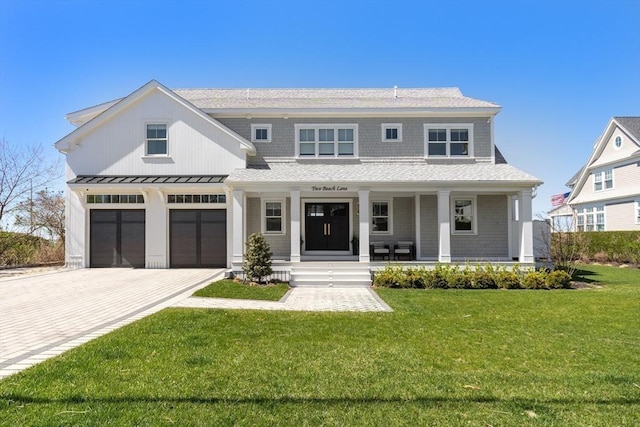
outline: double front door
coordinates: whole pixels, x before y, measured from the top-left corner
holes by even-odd
[[[305,232],[306,242],[305,247],[307,251],[336,251],[349,250],[349,203],[305,203]]]

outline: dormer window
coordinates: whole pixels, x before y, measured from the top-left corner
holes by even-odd
[[[402,142],[402,124],[392,124],[382,123],[382,142]]]
[[[167,124],[146,124],[146,155],[153,156],[159,156],[168,154]]]
[[[271,142],[271,136],[272,124],[252,124],[251,126],[252,142],[264,142],[268,143]]]

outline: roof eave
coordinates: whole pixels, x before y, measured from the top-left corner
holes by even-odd
[[[427,117],[450,116],[471,117],[475,116],[482,117],[493,117],[501,111],[501,107],[459,107],[437,108],[318,108],[201,108],[202,111],[214,117],[245,117],[249,115],[263,117],[329,117],[333,116],[348,117]]]

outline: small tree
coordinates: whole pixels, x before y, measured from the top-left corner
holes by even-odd
[[[264,237],[261,233],[255,233],[250,235],[247,244],[247,248],[244,259],[243,265],[243,269],[245,276],[245,280],[255,281],[259,283],[266,283],[266,278],[272,274],[271,261],[272,254],[269,246]]]

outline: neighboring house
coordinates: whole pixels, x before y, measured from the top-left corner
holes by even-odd
[[[495,104],[466,97],[456,88],[414,89],[200,89],[171,90],[153,80],[126,97],[69,114],[66,118],[78,128],[55,144],[67,157],[67,262],[70,267],[239,267],[249,234],[262,231],[270,245],[274,260],[290,266],[306,260],[354,260],[369,266],[372,243],[389,246],[392,259],[394,245],[408,240],[414,246],[404,254],[418,261],[448,262],[470,260],[534,263],[531,194],[542,181],[507,164],[494,144],[493,120],[501,108]]]
[[[549,213],[553,217],[572,215],[572,226],[574,231],[640,230],[640,117],[613,117],[609,122],[604,132],[594,145],[592,154],[585,165],[567,184],[572,190],[567,202],[571,209],[557,209]]]

